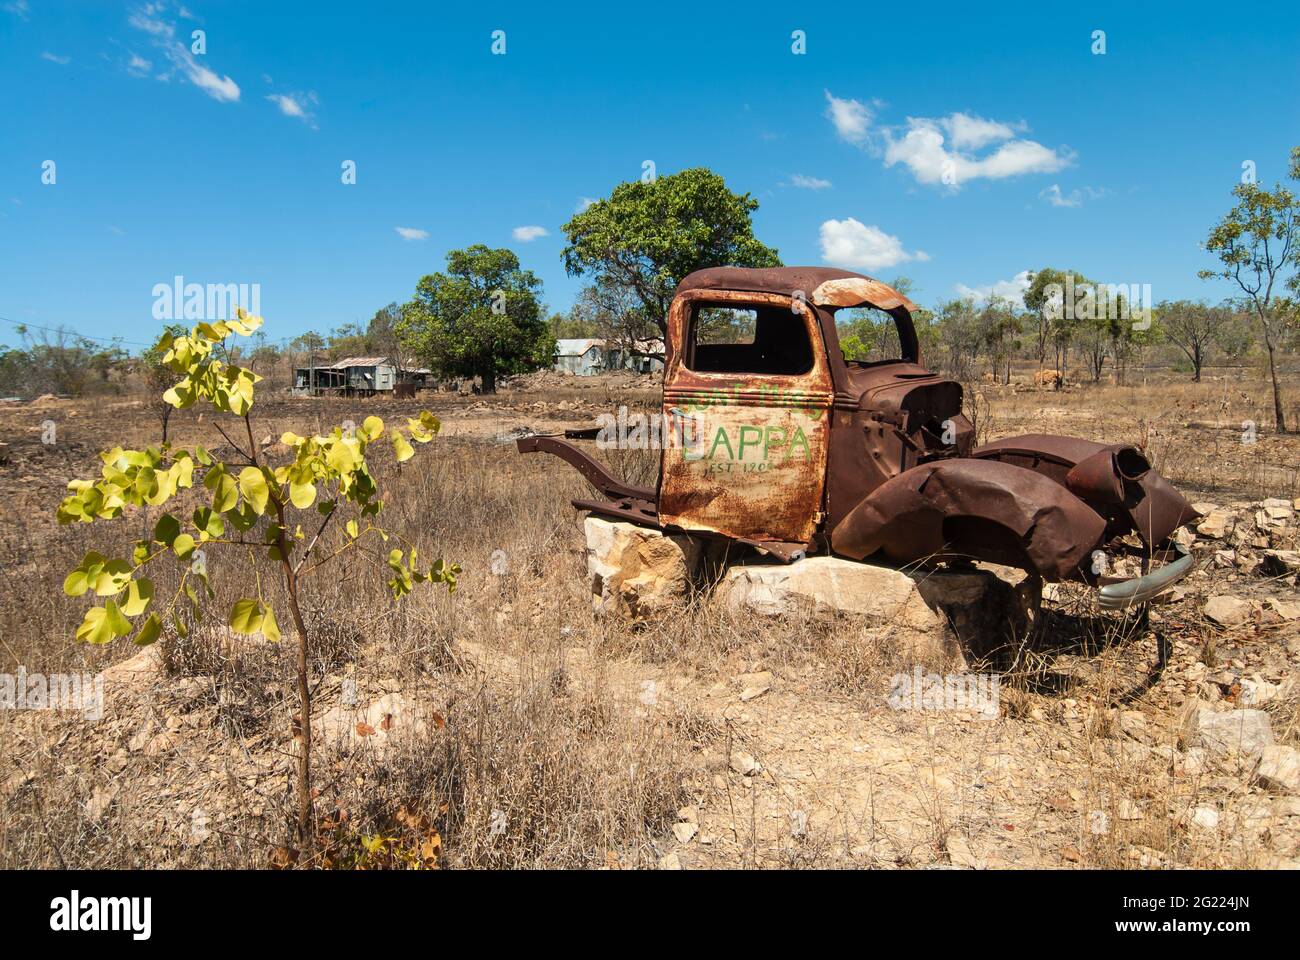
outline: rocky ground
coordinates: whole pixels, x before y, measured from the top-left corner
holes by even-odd
[[[367,865],[362,840],[401,838],[377,865],[664,867],[739,866],[1006,867],[1300,867],[1300,602],[1296,590],[1300,502],[1280,497],[1245,499],[1204,484],[1194,488],[1204,520],[1183,535],[1201,566],[1151,611],[1151,632],[1097,609],[1083,588],[1049,588],[1034,644],[955,659],[945,611],[919,607],[905,585],[882,581],[869,606],[842,610],[854,592],[817,576],[800,588],[744,572],[745,588],[700,593],[698,579],[650,557],[639,574],[587,554],[591,538],[566,503],[586,490],[565,465],[509,455],[514,432],[588,420],[607,402],[599,388],[592,392],[448,400],[439,472],[392,498],[438,520],[422,530],[421,552],[460,558],[467,570],[459,593],[383,615],[346,570],[314,623],[328,648],[316,662],[317,800],[334,865]],[[86,666],[105,678],[103,719],[45,711],[0,711],[0,861],[6,865],[219,866],[291,863],[293,704],[286,651],[207,630],[202,651],[169,638],[147,651],[91,651]],[[63,477],[84,474],[103,424],[90,431],[81,418],[126,415],[51,402],[34,425],[9,428],[1,477],[28,538],[6,563],[8,637],[64,634],[76,612],[18,604],[48,566],[50,592],[84,546],[72,542],[55,562],[39,549]],[[996,711],[889,703],[900,677],[998,672]],[[267,433],[304,426],[301,403],[269,404]],[[39,421],[56,418],[64,446],[40,444]],[[509,555],[509,573],[496,572],[488,555],[498,547]]]

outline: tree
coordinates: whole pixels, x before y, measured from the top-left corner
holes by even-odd
[[[617,285],[609,275],[602,275],[580,291],[570,312],[570,318],[576,324],[596,331],[590,335],[605,338],[628,355],[644,355],[663,359],[663,344],[659,327],[646,316],[644,308],[631,288]]]
[[[1198,275],[1205,279],[1216,277],[1232,281],[1243,291],[1253,311],[1266,348],[1272,385],[1276,428],[1280,434],[1287,431],[1275,357],[1287,315],[1278,308],[1276,287],[1285,272],[1300,263],[1300,207],[1294,194],[1279,182],[1271,192],[1252,182],[1238,184],[1232,191],[1238,202],[1211,231],[1205,244],[1206,250],[1217,255],[1222,265],[1220,269],[1199,271]],[[1300,145],[1291,150],[1289,174],[1291,179],[1300,180]],[[1297,276],[1291,276],[1292,287],[1300,283]]]
[[[974,300],[970,298],[960,298],[947,301],[939,305],[937,340],[943,351],[942,370],[953,379],[967,384],[974,379],[975,369],[982,340],[982,336]]]
[[[400,374],[404,371],[407,358],[403,354],[403,349],[398,332],[397,327],[402,315],[403,305],[394,301],[376,311],[366,327],[365,340],[367,352],[385,356],[392,360]]]
[[[1167,339],[1178,347],[1192,365],[1192,380],[1200,383],[1203,368],[1211,348],[1216,342],[1231,317],[1231,310],[1224,306],[1210,306],[1204,303],[1182,300],[1171,302],[1162,302],[1155,309],[1161,327]]]
[[[1039,370],[1044,370],[1049,346],[1055,352],[1055,368],[1061,375],[1054,382],[1057,390],[1064,382],[1069,349],[1077,330],[1077,319],[1072,308],[1066,310],[1062,295],[1067,286],[1092,284],[1086,278],[1072,270],[1064,271],[1048,267],[1030,273],[1030,287],[1022,296],[1027,308],[1037,316],[1036,349]]]
[[[1254,324],[1249,309],[1230,300],[1224,302],[1230,311],[1228,319],[1220,328],[1215,337],[1215,344],[1229,360],[1240,363],[1249,355],[1254,346]]]
[[[145,383],[151,393],[158,395],[174,384],[177,378],[171,367],[164,359],[168,351],[160,347],[161,342],[141,352],[141,361]],[[168,441],[168,431],[170,416],[175,407],[160,397],[157,401],[161,420],[161,443],[165,445]],[[187,332],[185,326],[178,324],[171,324],[164,327],[164,332],[173,338],[184,336]]]
[[[1004,364],[1004,384],[1010,384],[1011,364],[1015,352],[1020,346],[1019,335],[1022,329],[1022,320],[1015,310],[1012,302],[1005,297],[991,296],[985,304],[977,319],[983,343],[988,352],[994,380],[998,377],[999,362]]]
[[[781,265],[777,250],[760,243],[753,235],[751,216],[759,204],[747,193],[737,195],[728,189],[722,177],[705,168],[692,168],[668,176],[622,183],[605,199],[597,201],[562,226],[569,241],[563,252],[566,271],[572,276],[589,275],[632,292],[645,318],[665,336],[667,313],[675,289],[681,278],[698,269],[717,266],[768,267]]]
[[[92,593],[97,599],[76,631],[76,639],[98,645],[133,634],[137,646],[156,642],[168,617],[181,637],[189,631],[177,608],[185,597],[196,620],[213,596],[206,560],[207,551],[233,549],[241,559],[233,568],[251,594],[234,603],[227,619],[231,630],[278,642],[282,635],[273,606],[265,596],[258,558],[278,568],[297,639],[298,724],[297,793],[299,842],[310,855],[315,844],[311,786],[311,698],[308,673],[310,638],[299,599],[315,571],[347,553],[378,560],[391,536],[376,523],[383,506],[366,459],[367,449],[386,433],[384,422],[369,416],[358,430],[306,437],[285,432],[279,440],[293,451],[293,458],[280,467],[263,461],[250,418],[258,375],[228,362],[227,337],[250,335],[262,322],[239,308],[236,320],[199,324],[181,337],[166,332],[155,347],[178,381],[163,394],[167,403],[181,410],[202,401],[243,421],[246,450],[214,421],[215,427],[242,459],[233,465],[217,460],[200,445],[191,452],[166,444],[137,451],[116,447],[101,454],[101,479],[71,481],[56,514],[60,524],[119,519],[131,508],[163,505],[191,486],[200,469],[208,503],[195,509],[190,520],[164,512],[149,535],[135,543],[129,560],[90,551],[65,579],[63,591],[74,598]],[[420,583],[444,583],[453,590],[460,567],[439,560],[422,570],[415,548],[392,547],[383,565],[393,574],[387,585],[398,601]],[[407,421],[405,433],[396,427],[387,430],[398,464],[415,455],[407,437],[421,444],[431,441],[440,423],[427,411]],[[144,573],[167,563],[177,564],[180,587],[154,604],[154,584]],[[314,531],[309,537],[302,528],[313,505]],[[346,512],[354,515],[327,531],[335,517]]]
[[[341,325],[329,334],[328,343],[328,351],[331,359],[336,360],[348,357],[364,355],[370,351],[370,345],[366,333],[358,323],[347,323]]]
[[[447,255],[447,272],[427,275],[418,282],[415,295],[396,326],[404,343],[443,376],[480,377],[484,393],[494,393],[498,376],[523,373],[551,366],[555,355],[555,338],[551,335],[539,301],[540,282],[531,271],[521,269],[517,256],[508,249],[491,249],[479,243],[464,250],[452,250]]]
[[[547,321],[548,328],[552,336],[557,340],[566,339],[583,339],[596,338],[600,336],[600,331],[595,322],[587,319],[578,314],[576,302],[568,314],[558,312],[552,313]]]

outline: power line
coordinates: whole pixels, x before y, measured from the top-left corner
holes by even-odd
[[[16,327],[38,330],[49,333],[61,334],[95,342],[111,345],[127,345],[148,348],[153,347],[157,341],[143,342],[128,340],[121,338],[106,338],[87,335],[65,327],[49,327],[38,324],[13,320],[0,315],[0,321],[8,323]],[[288,336],[273,340],[263,341],[263,345],[271,346],[285,345],[299,338],[295,336]]]
[[[0,316],[0,320],[16,327],[39,330],[50,333],[64,334],[86,340],[108,344],[123,344],[147,347],[153,346],[153,344],[127,340],[119,338],[115,339],[98,337],[83,334],[65,327],[54,328],[32,323],[16,321],[6,317]]]

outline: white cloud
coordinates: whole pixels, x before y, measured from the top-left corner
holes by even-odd
[[[529,242],[542,237],[548,236],[549,233],[544,227],[536,225],[528,225],[514,228],[512,232],[512,236],[516,241],[525,242]]]
[[[305,113],[303,107],[299,101],[292,95],[273,94],[266,97],[267,100],[276,104],[284,115],[292,117],[305,117]]]
[[[141,76],[147,75],[152,70],[152,62],[132,52],[127,66],[127,70],[134,75]]]
[[[1082,205],[1082,198],[1079,190],[1073,190],[1067,195],[1063,194],[1059,184],[1054,184],[1040,192],[1039,196],[1046,199],[1053,207],[1077,207]]]
[[[300,119],[315,129],[314,116],[309,107],[318,103],[318,96],[313,92],[304,93],[294,92],[293,93],[268,95],[265,99],[275,104],[283,115],[294,118]]]
[[[27,0],[11,0],[2,6],[5,11],[14,15],[25,21],[29,19],[30,8]]]
[[[573,213],[578,214],[585,212],[591,205],[597,202],[595,198],[583,196],[579,198]]]
[[[414,241],[427,239],[429,235],[427,231],[421,229],[409,227],[398,226],[393,229],[405,240],[410,241]]]
[[[1030,271],[1024,269],[1009,280],[1001,280],[988,285],[972,287],[961,284],[954,285],[959,296],[985,302],[992,297],[1007,299],[1020,308],[1025,306],[1023,296],[1030,286]]]
[[[831,187],[832,183],[828,180],[800,174],[793,174],[790,178],[790,185],[799,188],[814,190],[819,190]]]
[[[1051,149],[1020,134],[1028,128],[1023,122],[1010,123],[958,112],[939,117],[908,117],[904,126],[874,126],[873,108],[883,105],[874,100],[871,107],[857,100],[837,98],[826,90],[828,104],[827,115],[839,137],[882,157],[886,166],[905,165],[919,184],[941,184],[955,189],[966,182],[982,178],[996,180],[1032,173],[1053,173],[1069,165],[1075,156],[1068,148]]]
[[[824,262],[848,268],[883,269],[911,260],[929,261],[928,255],[921,251],[907,252],[898,237],[887,234],[877,226],[864,224],[853,218],[827,220],[820,226],[820,244]]]
[[[827,115],[831,120],[839,136],[850,143],[861,144],[867,139],[872,119],[871,110],[858,100],[837,98],[827,90],[825,94],[828,104]]]
[[[1011,138],[1015,132],[1015,128],[1008,124],[988,120],[958,112],[940,121],[948,132],[953,146],[959,149],[977,149],[992,142]]]
[[[219,74],[195,60],[188,44],[176,38],[175,24],[159,18],[157,14],[164,10],[164,3],[149,3],[129,15],[128,22],[132,27],[150,35],[153,45],[159,49],[176,70],[180,71],[187,80],[218,102],[237,102],[240,98],[240,89],[237,83],[228,76]],[[138,70],[127,69],[138,76]],[[159,79],[167,79],[169,75],[161,75]],[[133,54],[132,66],[137,62]]]
[[[906,132],[899,138],[886,129],[884,159],[887,167],[903,162],[921,184],[942,184],[954,187],[978,178],[1003,179],[1030,173],[1048,173],[1060,170],[1071,162],[1073,156],[1067,151],[1054,151],[1033,140],[1007,139],[1011,131],[1005,125],[996,133],[992,122],[980,121],[978,129],[968,124],[971,118],[956,122],[954,116],[937,120],[924,118],[908,118]],[[1004,140],[994,151],[981,157],[946,147],[944,130],[948,128],[961,129],[963,142],[970,143],[972,138],[986,145],[992,136]]]
[[[67,56],[60,56],[44,50],[40,55],[42,59],[61,65],[66,65],[70,62],[71,58]]]

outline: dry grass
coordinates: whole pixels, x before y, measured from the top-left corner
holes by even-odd
[[[395,608],[377,571],[351,560],[313,575],[307,589],[317,702],[328,710],[355,687],[361,702],[396,691],[433,706],[443,721],[395,738],[385,751],[320,751],[317,802],[341,865],[364,864],[359,837],[390,836],[392,849],[411,850],[436,832],[439,864],[460,867],[653,866],[670,848],[677,809],[712,797],[730,810],[739,853],[718,856],[718,864],[803,866],[845,863],[848,828],[813,826],[798,844],[787,837],[762,859],[758,785],[716,787],[742,737],[751,752],[762,744],[704,701],[716,678],[769,669],[807,701],[866,717],[878,714],[889,676],[912,665],[886,631],[866,636],[849,621],[757,621],[698,599],[675,617],[636,628],[593,618],[587,591],[581,522],[567,501],[589,494],[578,474],[551,458],[522,458],[494,435],[542,416],[579,422],[626,399],[626,385],[507,394],[493,400],[434,397],[448,434],[403,467],[376,457],[389,530],[403,532],[424,556],[454,559],[464,568],[459,591],[420,594]],[[121,696],[99,727],[52,716],[0,716],[0,785],[21,773],[23,783],[0,796],[0,866],[256,866],[266,864],[291,833],[290,736],[294,706],[288,649],[234,644],[209,619],[186,640],[165,639],[167,674],[148,698]],[[1071,844],[1084,866],[1245,865],[1258,862],[1253,840],[1235,847],[1203,844],[1166,810],[1191,810],[1208,795],[1227,812],[1237,802],[1214,777],[1181,775],[1157,748],[1178,743],[1174,719],[1139,750],[1115,757],[1116,709],[1174,709],[1142,680],[1156,652],[1114,620],[1082,617],[1057,623],[1052,648],[1027,652],[1004,699],[1010,719],[1023,718],[1043,757],[1079,796],[1045,785],[1086,823],[1091,809],[1106,813],[1106,832],[1079,831]],[[51,515],[65,479],[91,473],[98,446],[150,442],[157,427],[143,407],[91,410],[68,405],[0,414],[12,451],[0,481],[9,498],[0,536],[0,671],[97,672],[136,651],[87,648],[71,642],[82,606],[62,596],[62,578],[89,548],[122,553],[153,517],[57,529]],[[1265,495],[1296,497],[1299,442],[1261,430],[1256,444],[1240,442],[1240,420],[1269,423],[1263,383],[1093,387],[1056,394],[984,385],[982,429],[994,436],[1037,431],[1146,442],[1165,474],[1198,497],[1245,500]],[[265,402],[259,433],[272,435],[428,405],[383,401]],[[939,855],[968,813],[937,798],[926,809],[932,828],[899,862],[922,862]],[[215,618],[236,598],[245,555],[211,556]],[[1205,624],[1184,620],[1167,624],[1187,662],[1222,656]],[[1300,703],[1292,696],[1269,705],[1280,739],[1296,742]],[[633,482],[654,483],[654,458],[630,452],[609,458]],[[212,442],[208,424],[186,414],[172,423],[178,443]],[[87,800],[114,779],[123,790],[98,818],[87,812]],[[30,429],[47,416],[59,423],[60,445],[42,450]],[[206,803],[212,833],[203,843],[190,842],[194,809]],[[651,710],[643,700],[647,673],[669,697]],[[130,745],[146,719],[155,724],[149,751]],[[1061,681],[1059,666],[1073,656],[1087,675]],[[1150,812],[1139,821],[1121,817],[1121,800]],[[496,550],[508,559],[504,576],[490,572]],[[162,575],[158,595],[170,595],[177,583]],[[636,402],[653,403],[654,391],[641,389]]]

